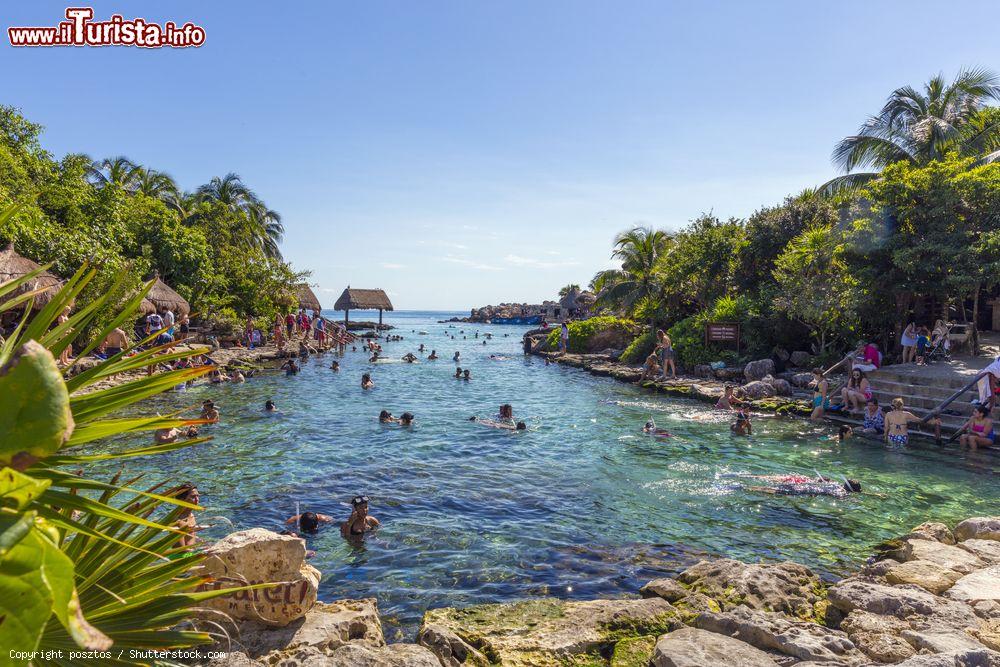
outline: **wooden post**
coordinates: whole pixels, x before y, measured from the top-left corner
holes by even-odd
[[[379,308],[379,328],[381,328],[383,323],[383,309]]]
[[[345,308],[345,316],[344,320],[345,326],[347,325],[349,318],[349,309]]]

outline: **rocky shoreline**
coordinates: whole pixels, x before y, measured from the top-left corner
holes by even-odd
[[[237,626],[228,643],[214,647],[229,653],[209,664],[249,667],[300,665],[354,667],[489,667],[715,667],[722,664],[750,667],[865,667],[888,664],[904,667],[1000,667],[1000,517],[974,517],[961,522],[953,530],[941,523],[923,523],[904,536],[879,545],[874,556],[857,574],[828,585],[806,566],[791,562],[750,564],[728,559],[702,560],[675,577],[651,580],[632,598],[571,601],[548,598],[457,608],[432,609],[426,612],[416,643],[386,644],[375,599],[320,602],[282,627],[250,619]],[[286,567],[291,549],[305,551],[296,538],[280,537]]]

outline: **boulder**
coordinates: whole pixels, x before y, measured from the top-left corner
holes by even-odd
[[[235,593],[203,602],[201,606],[223,612],[234,620],[251,620],[278,627],[284,626],[304,617],[316,602],[320,571],[305,562],[305,543],[302,539],[276,533],[260,527],[233,533],[205,549],[206,558],[197,570],[197,575],[213,577],[213,581],[201,586],[205,591],[241,585],[280,582],[278,586]]]
[[[970,650],[962,650],[946,653],[916,656],[899,663],[896,667],[1000,667],[1000,653],[986,649],[972,649]]]
[[[777,396],[787,396],[792,394],[792,386],[787,380],[781,379],[773,379],[770,383],[774,389]]]
[[[866,656],[859,651],[844,632],[830,629],[816,623],[794,621],[780,614],[753,610],[743,607],[737,607],[731,611],[722,613],[704,613],[698,616],[694,623],[695,627],[739,639],[763,650],[777,651],[801,660],[828,661],[846,665],[854,665],[867,662]]]
[[[906,630],[899,635],[916,649],[918,653],[944,653],[968,649],[980,649],[984,646],[965,632],[952,631],[948,632],[922,631]]]
[[[853,610],[842,622],[840,627],[859,650],[875,661],[887,663],[895,663],[912,656],[917,652],[910,644],[900,637],[901,632],[909,629],[908,624],[903,620],[890,616],[874,614],[860,610]]]
[[[788,362],[790,359],[790,353],[785,349],[780,347],[774,348],[774,356],[778,359],[783,362]]]
[[[1000,565],[995,565],[984,569],[968,574],[957,581],[945,594],[946,598],[970,603],[986,601],[1000,602]]]
[[[686,623],[690,623],[694,618],[703,613],[717,613],[721,612],[721,607],[715,600],[702,593],[694,592],[677,601],[674,605],[679,612]]]
[[[701,592],[715,600],[724,611],[742,605],[762,611],[778,611],[803,620],[816,619],[817,605],[822,599],[823,585],[818,576],[805,566],[790,562],[774,564],[748,564],[728,558],[711,561],[702,561],[684,571],[677,577],[678,581],[694,591]]]
[[[1000,517],[975,517],[963,521],[957,525],[954,532],[955,538],[959,541],[964,541],[970,539],[977,539],[1000,540]]]
[[[808,352],[802,351],[793,351],[790,355],[790,361],[793,366],[804,368],[811,366],[812,357]]]
[[[957,544],[954,535],[947,525],[939,522],[926,522],[916,527],[907,535],[901,539],[915,538],[935,541],[950,545]]]
[[[958,547],[974,555],[985,563],[992,565],[1000,564],[1000,541],[994,540],[985,540],[972,538],[959,543]]]
[[[713,377],[713,370],[710,365],[706,364],[700,364],[694,366],[692,370],[692,374],[697,377],[702,378],[708,378]]]
[[[740,386],[740,395],[749,400],[757,400],[757,399],[774,397],[777,393],[774,387],[770,384],[763,381],[754,381]]]
[[[357,600],[341,600],[329,603],[318,602],[303,618],[282,627],[271,626],[255,621],[246,621],[238,625],[238,634],[232,638],[235,647],[253,657],[260,657],[276,651],[287,652],[302,648],[314,648],[320,651],[332,650],[353,642],[372,647],[380,647],[385,645],[377,604],[374,598]]]
[[[413,644],[394,644],[384,647],[371,647],[358,644],[348,644],[334,651],[324,663],[318,663],[326,666],[347,667],[440,667],[440,663],[435,655],[427,648]]]
[[[857,578],[847,578],[828,589],[828,599],[833,606],[848,614],[857,609],[879,615],[892,616],[906,621],[911,629],[919,630],[930,629],[937,631],[948,629],[963,631],[967,627],[976,627],[978,620],[972,608],[964,603],[936,596],[921,588],[911,585],[892,586]]]
[[[932,562],[942,567],[966,574],[983,567],[986,564],[973,554],[958,547],[930,540],[910,538],[905,540],[898,554],[900,560],[909,561],[919,560]]]
[[[694,628],[683,628],[660,637],[656,644],[650,663],[651,667],[717,667],[721,665],[738,665],[742,667],[778,667],[778,663],[766,653],[748,644],[726,636]]]
[[[660,579],[651,580],[640,589],[640,594],[644,597],[659,597],[673,603],[688,595],[690,591],[684,587],[675,580],[670,578],[658,578]]]
[[[887,582],[891,584],[912,584],[920,587],[938,596],[948,589],[957,581],[962,578],[962,574],[933,562],[924,560],[915,560],[901,563],[890,561],[882,561],[886,563],[891,563],[884,575]]]
[[[418,641],[435,653],[443,666],[500,664],[509,665],[543,665],[595,661],[602,655],[610,654],[619,640],[643,636],[657,636],[682,625],[678,611],[661,597],[650,598],[579,601],[565,601],[547,598],[511,603],[478,605],[462,609],[448,608],[430,610],[425,614]]]
[[[969,634],[976,638],[980,643],[993,650],[1000,651],[1000,619],[994,619],[981,621],[979,627],[975,628],[969,630]]]
[[[744,368],[744,377],[750,382],[762,380],[765,376],[774,374],[775,368],[773,360],[769,359],[762,359],[760,360],[748,362]]]
[[[618,641],[615,646],[610,661],[610,667],[635,667],[648,665],[654,650],[657,638],[652,636],[643,636],[641,637],[629,638]]]

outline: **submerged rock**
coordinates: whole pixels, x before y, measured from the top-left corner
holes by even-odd
[[[703,593],[716,601],[723,610],[729,610],[741,605],[763,611],[778,611],[803,620],[816,620],[823,595],[824,587],[818,576],[805,566],[790,562],[774,564],[748,564],[728,558],[712,561],[702,561],[683,572],[677,577],[678,581],[694,591]]]
[[[738,665],[742,667],[779,667],[779,663],[766,653],[744,642],[722,635],[704,630],[689,627],[674,631],[659,638],[656,644],[650,666],[655,667],[716,667],[724,665]]]
[[[588,659],[598,665],[599,656],[611,654],[620,640],[644,636],[654,637],[682,625],[677,611],[665,600],[656,597],[641,599],[570,601],[543,599],[512,603],[479,605],[462,609],[448,608],[430,610],[425,614],[418,641],[436,654],[443,666],[501,664],[521,667],[567,664],[584,664]]]

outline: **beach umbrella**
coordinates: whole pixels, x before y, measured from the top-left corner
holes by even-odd
[[[383,311],[393,311],[393,305],[384,291],[380,289],[354,289],[347,287],[334,305],[334,309],[345,311],[345,324],[348,320],[349,311],[353,309],[358,310],[379,310],[379,325],[382,324]]]
[[[33,309],[38,310],[45,306],[58,291],[62,282],[52,273],[45,271],[37,276],[30,282],[21,286],[16,290],[0,298],[0,300],[6,300],[40,288],[45,288],[45,291],[34,296]],[[39,264],[17,253],[13,248],[13,244],[10,244],[0,252],[0,284],[22,277],[40,268]]]
[[[294,286],[294,292],[300,307],[309,310],[319,312],[322,308],[318,298],[311,288],[307,283],[299,283]]]
[[[190,304],[174,290],[165,283],[157,276],[154,285],[145,298],[159,311],[165,307],[174,312],[177,317],[181,317],[190,313]]]

